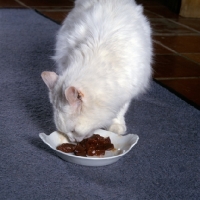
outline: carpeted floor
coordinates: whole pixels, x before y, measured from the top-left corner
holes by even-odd
[[[199,138],[200,128],[200,112],[165,89],[153,82],[149,92],[133,102],[127,115],[128,133],[138,134],[140,138],[139,143],[128,154],[115,164],[102,167],[91,167],[81,166],[65,162],[56,156],[54,152],[43,143],[38,136],[39,132],[51,133],[55,129],[52,119],[52,113],[46,87],[40,77],[41,72],[45,70],[54,70],[54,64],[50,57],[53,53],[55,38],[59,25],[41,16],[32,10],[24,10],[0,9],[0,149],[0,199],[19,200],[61,199],[116,200],[162,200],[166,199],[195,200],[200,199],[200,162],[199,158],[200,152]]]

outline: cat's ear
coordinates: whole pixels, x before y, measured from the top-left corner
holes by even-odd
[[[49,89],[51,90],[54,86],[58,77],[58,76],[55,72],[45,71],[43,72],[42,72],[41,76],[43,80]]]
[[[75,108],[80,110],[82,102],[83,94],[76,88],[72,86],[68,88],[65,91],[65,96],[71,107],[72,105]]]

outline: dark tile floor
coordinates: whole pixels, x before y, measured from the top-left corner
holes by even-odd
[[[155,54],[153,67],[154,69],[154,78],[157,82],[198,108],[200,108],[200,19],[184,18],[172,12],[158,0],[138,0],[136,1],[143,5],[145,10],[144,11],[145,15],[149,18],[153,29],[154,49]],[[43,15],[60,24],[73,6],[73,0],[0,0],[0,8],[31,8],[36,10]]]

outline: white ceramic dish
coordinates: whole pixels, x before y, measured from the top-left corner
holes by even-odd
[[[89,166],[102,166],[111,164],[117,161],[123,156],[129,152],[132,148],[138,141],[139,137],[137,135],[133,134],[123,135],[125,136],[118,135],[112,132],[107,131],[99,129],[93,133],[98,134],[104,137],[110,137],[112,143],[114,144],[115,150],[110,151],[106,151],[105,155],[102,157],[98,157],[90,156],[86,157],[76,156],[74,154],[70,153],[65,153],[56,149],[57,146],[63,143],[69,143],[69,142],[66,137],[65,137],[61,134],[58,132],[54,132],[49,135],[43,134],[45,133],[40,133],[39,136],[43,141],[45,143],[56,152],[56,154],[64,160],[70,162],[82,165]]]

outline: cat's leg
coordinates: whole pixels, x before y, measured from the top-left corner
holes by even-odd
[[[130,102],[127,102],[120,110],[118,114],[117,113],[117,117],[112,120],[112,124],[111,125],[108,129],[108,131],[109,131],[119,134],[125,134],[126,130],[126,126],[124,116],[129,106]]]

